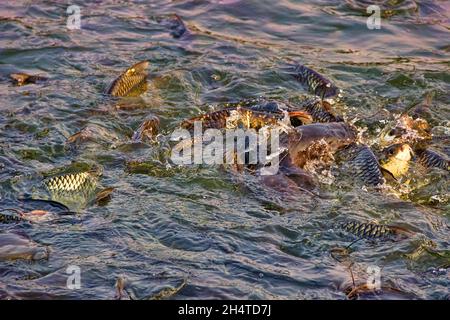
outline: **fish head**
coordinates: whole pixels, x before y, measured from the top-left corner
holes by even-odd
[[[415,119],[405,114],[398,118],[395,124],[391,126],[386,127],[382,132],[380,136],[380,145],[385,146],[395,144],[397,143],[412,142],[416,143],[420,141],[432,139],[431,138],[430,128],[428,123],[425,119],[419,118]]]
[[[135,64],[126,70],[125,74],[127,75],[125,76],[131,76],[143,73],[147,69],[149,65],[149,61],[145,60]]]
[[[405,143],[400,143],[389,146],[384,149],[383,148],[382,154],[381,161],[386,162],[394,159],[402,161],[410,161],[414,155],[414,154],[413,150],[409,144]]]
[[[22,73],[14,73],[10,74],[10,76],[15,82],[18,86],[22,86],[22,85],[26,84],[26,83],[30,76],[26,74]]]
[[[382,169],[388,171],[388,173],[393,175],[396,179],[406,174],[409,168],[409,161],[413,158],[414,153],[411,147],[406,143],[399,143],[390,146],[386,148],[382,151],[382,155],[379,162]]]

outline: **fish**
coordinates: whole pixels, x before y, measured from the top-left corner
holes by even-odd
[[[44,184],[47,190],[51,200],[61,203],[70,208],[70,211],[77,211],[86,206],[96,203],[95,200],[99,185],[98,176],[102,173],[92,170],[90,171],[86,171],[75,173],[64,174],[51,177],[44,180]]]
[[[304,168],[308,165],[327,165],[334,161],[334,154],[339,150],[353,143],[356,139],[356,132],[353,127],[343,122],[337,122],[335,123],[314,123],[296,127],[284,134],[280,136],[280,145],[288,151],[286,158],[293,165],[300,168]]]
[[[39,245],[35,242],[31,240],[24,236],[18,234],[12,233],[2,233],[0,236],[0,261],[11,260],[23,259],[28,260],[35,260],[48,259],[49,255],[49,251],[48,248]]]
[[[203,129],[213,128],[217,129],[230,128],[237,128],[239,127],[250,128],[258,130],[263,127],[269,125],[280,125],[283,121],[285,117],[285,114],[279,113],[271,113],[252,110],[251,108],[235,107],[237,108],[228,108],[212,112],[186,120],[182,122],[181,127],[189,130],[194,128],[194,122],[201,121]],[[291,116],[301,119],[305,122],[311,122],[311,117],[307,112],[301,111],[296,111],[291,113],[287,113],[287,116],[293,115]]]
[[[20,198],[18,200],[21,205],[27,207],[35,209],[38,208],[41,210],[51,211],[64,212],[68,212],[69,208],[63,204],[52,200],[44,199],[21,198]]]
[[[368,239],[381,239],[392,238],[399,235],[405,236],[409,236],[413,234],[413,232],[407,229],[397,226],[383,225],[375,223],[366,223],[355,221],[346,221],[338,226],[343,230],[361,238]]]
[[[118,300],[133,300],[131,296],[126,288],[128,282],[124,277],[120,276],[119,276],[116,281],[115,285],[116,291],[114,298]]]
[[[416,105],[410,112],[413,118],[422,118],[425,116],[429,115],[430,110],[432,105],[433,98],[435,94],[434,92],[428,92],[425,96],[424,101]]]
[[[378,160],[370,148],[366,145],[362,145],[359,149],[356,155],[350,162],[351,167],[354,168],[353,174],[361,180],[365,185],[374,186],[378,186],[383,185],[386,181],[383,175],[379,165]]]
[[[320,122],[324,123],[331,122],[342,122],[343,118],[335,115],[330,112],[329,111],[331,107],[329,103],[320,99],[314,98],[312,99],[308,99],[301,104],[300,108],[306,110],[311,116],[314,122]]]
[[[86,172],[74,173],[56,176],[46,179],[44,182],[49,191],[54,191],[59,192],[57,191],[68,192],[75,192],[80,191],[84,189],[90,189],[94,182],[94,177],[92,172]]]
[[[414,154],[412,149],[409,144],[403,143],[399,143],[390,146],[382,150],[382,158],[380,161],[380,166],[384,169],[391,173],[395,178],[399,178],[407,173],[409,169],[409,164]]]
[[[336,86],[328,79],[323,76],[317,72],[301,64],[297,64],[291,68],[291,73],[299,82],[308,87],[311,92],[322,99],[328,99],[340,96],[341,90]]]
[[[450,160],[445,158],[446,157],[430,149],[418,149],[420,150],[416,150],[416,153],[418,161],[421,165],[427,168],[439,168],[448,171],[450,171]]]
[[[95,203],[99,205],[102,205],[106,203],[111,199],[111,195],[115,188],[111,187],[110,187],[99,191],[96,195],[95,198]]]
[[[35,75],[31,75],[24,73],[13,73],[9,75],[13,81],[16,85],[21,86],[28,84],[34,84],[46,81],[48,80],[48,78],[41,76]]]
[[[429,140],[432,138],[431,131],[430,127],[428,123],[425,119],[419,118],[414,119],[410,116],[406,114],[402,114],[396,121],[396,123],[392,126],[388,126],[381,131],[379,139],[380,145],[384,146],[391,145],[397,143],[405,143],[414,144],[420,142]]]
[[[106,91],[106,93],[116,97],[138,96],[147,90],[147,69],[149,65],[149,61],[142,61],[137,63],[130,67],[117,78],[113,81]]]
[[[152,141],[154,138],[158,133],[159,129],[160,121],[158,117],[151,115],[153,116],[148,116],[134,133],[132,137],[132,141],[136,142],[138,141],[143,142],[148,141]]]
[[[172,14],[160,20],[165,25],[170,29],[170,34],[173,38],[177,39],[188,33],[188,30],[180,16],[176,14]]]
[[[185,279],[183,279],[181,284],[179,286],[175,287],[171,287],[165,288],[150,297],[149,296],[149,300],[158,300],[167,299],[172,297],[179,293],[187,284],[187,280]]]
[[[244,107],[249,109],[253,111],[271,114],[279,115],[283,117],[287,114],[290,119],[291,125],[295,127],[306,124],[312,123],[314,120],[310,114],[304,110],[299,110],[298,108],[294,108],[285,104],[274,101],[263,99],[265,98],[259,97],[261,98],[243,100],[238,102],[234,107]],[[226,105],[229,107],[229,104]]]

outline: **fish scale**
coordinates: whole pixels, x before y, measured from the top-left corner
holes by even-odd
[[[298,81],[304,85],[308,86],[310,90],[316,95],[324,99],[328,98],[332,98],[340,94],[340,89],[335,86],[332,82],[317,72],[303,65],[297,64],[294,68],[294,76]]]
[[[13,223],[18,222],[23,220],[23,218],[18,215],[14,214],[10,214],[0,213],[0,223],[5,223],[5,224],[9,223]]]
[[[378,161],[376,157],[373,153],[369,147],[364,145],[360,149],[356,156],[351,162],[355,169],[355,175],[361,179],[364,183],[368,185],[375,186],[382,185],[385,181],[379,166]]]
[[[450,170],[450,161],[446,159],[441,155],[434,151],[427,149],[416,152],[418,155],[418,162],[422,165],[428,168],[436,167],[439,168],[446,170]]]
[[[340,226],[342,229],[359,237],[369,239],[389,237],[395,234],[395,231],[388,226],[384,225],[380,225],[375,223],[363,223],[355,221],[347,222],[341,224]]]
[[[135,91],[144,91],[144,87],[146,86],[147,74],[146,70],[148,66],[148,61],[143,61],[136,64],[129,68],[124,72],[116,79],[112,83],[105,93],[120,97],[130,95]]]
[[[312,119],[316,122],[325,122],[323,123],[332,122],[342,122],[343,120],[341,117],[333,115],[333,114],[329,112],[325,109],[321,100],[316,98],[314,99],[309,99],[302,103],[302,109],[306,110],[312,117]]]
[[[45,181],[45,184],[49,190],[54,191],[77,191],[90,182],[91,177],[88,172],[81,172],[83,173],[71,174],[63,175],[50,178]]]
[[[212,112],[201,116],[192,118],[183,122],[181,126],[186,129],[192,129],[195,121],[201,121],[203,129],[212,128],[216,128],[218,129],[225,128],[227,124],[227,119],[233,116],[233,112],[237,112],[240,121],[250,128],[259,128],[269,124],[276,124],[283,119],[282,115],[256,111],[250,109],[238,107],[236,108],[229,108],[217,111]]]

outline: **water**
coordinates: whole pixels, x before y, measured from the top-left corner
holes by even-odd
[[[381,267],[381,292],[360,294],[362,299],[449,299],[449,176],[440,171],[412,175],[413,184],[425,180],[430,184],[401,199],[389,192],[365,191],[348,176],[321,187],[327,199],[319,199],[304,193],[278,193],[262,185],[255,176],[234,174],[215,167],[168,168],[156,161],[160,152],[156,146],[131,147],[128,141],[145,116],[152,114],[160,117],[163,134],[169,134],[182,120],[208,110],[212,104],[259,96],[288,100],[306,93],[302,86],[281,73],[280,66],[287,61],[298,61],[306,64],[333,80],[346,94],[334,108],[349,119],[364,118],[361,123],[373,131],[384,126],[383,119],[393,121],[392,115],[423,101],[427,93],[435,94],[427,117],[437,135],[448,136],[450,111],[449,98],[450,80],[449,3],[445,1],[377,1],[383,10],[380,30],[369,30],[366,25],[368,1],[218,1],[135,1],[129,5],[121,1],[69,2],[81,6],[81,30],[67,30],[66,25],[68,4],[64,1],[18,1],[10,4],[2,3],[0,11],[0,147],[1,207],[9,207],[15,197],[42,193],[41,180],[46,173],[72,165],[87,166],[98,164],[103,167],[101,186],[116,188],[110,202],[103,206],[92,205],[79,209],[77,215],[45,223],[0,225],[1,232],[20,232],[39,244],[50,248],[50,259],[33,262],[21,260],[0,262],[0,297],[31,298],[112,299],[115,293],[114,285],[119,276],[126,279],[128,294],[137,299],[151,298],[166,288],[181,288],[169,298],[346,299],[345,291],[352,283],[346,260],[338,261],[331,256],[332,249],[348,247],[354,238],[334,228],[334,224],[347,218],[400,224],[418,232],[413,238],[398,242],[359,241],[350,247],[356,284],[366,284],[368,267]],[[150,89],[141,99],[126,99],[116,103],[105,98],[100,92],[126,67],[142,59],[150,60]],[[103,134],[97,140],[73,149],[66,148],[66,139],[89,124],[98,126]],[[44,84],[13,87],[7,74],[20,71],[48,76],[51,80]],[[191,33],[178,39],[172,37],[167,26],[160,22],[162,16],[174,13],[182,17]],[[66,268],[72,265],[80,266],[81,290],[68,290]],[[126,163],[134,159],[151,163],[142,174],[126,171]],[[404,256],[416,251],[427,239],[435,242],[435,247],[412,257]],[[449,156],[448,138],[435,146]]]

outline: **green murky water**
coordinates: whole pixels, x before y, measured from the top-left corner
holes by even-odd
[[[81,2],[81,30],[68,30],[66,26],[68,2],[62,1],[20,1],[0,5],[0,203],[2,210],[14,206],[17,197],[45,195],[41,180],[49,173],[70,167],[81,168],[98,164],[104,169],[99,182],[102,186],[116,188],[107,205],[85,204],[78,198],[70,204],[79,214],[43,223],[0,224],[0,233],[13,232],[22,234],[50,250],[48,259],[31,262],[23,260],[0,261],[0,297],[29,298],[112,299],[115,294],[114,284],[119,276],[125,278],[127,292],[136,299],[150,298],[166,288],[181,288],[170,298],[346,299],[345,290],[352,284],[347,262],[334,259],[330,251],[337,247],[347,247],[354,238],[334,228],[334,224],[348,218],[399,224],[417,232],[413,238],[397,242],[359,241],[352,246],[350,257],[357,284],[366,283],[368,267],[381,267],[381,292],[361,294],[364,299],[449,299],[449,175],[439,170],[423,173],[413,165],[411,176],[415,189],[411,196],[399,198],[388,192],[367,191],[356,185],[350,175],[320,186],[327,199],[319,199],[305,193],[285,194],[266,187],[255,176],[234,174],[213,166],[167,168],[156,145],[130,145],[129,140],[143,119],[150,114],[160,117],[163,135],[168,134],[184,119],[197,115],[218,103],[259,96],[282,100],[294,99],[307,93],[301,85],[284,75],[279,66],[286,61],[299,61],[324,74],[344,90],[344,96],[335,107],[336,112],[350,119],[360,118],[360,124],[374,134],[407,108],[422,102],[428,93],[435,95],[427,115],[435,135],[444,137],[434,146],[449,157],[450,81],[449,3],[445,1],[373,1],[382,7],[381,29],[369,30],[366,25],[368,1],[263,1],[257,0],[155,1],[109,1]],[[150,60],[150,88],[141,98],[112,101],[100,94],[120,72],[138,60]],[[8,79],[9,73],[21,71],[50,77],[47,83],[15,87]],[[75,148],[68,148],[65,139],[89,125],[97,127],[98,138]],[[176,40],[160,18],[176,12],[185,22],[190,33]],[[81,289],[68,290],[66,268],[72,265],[80,266]],[[130,161],[147,161],[148,167],[140,172],[128,172],[126,163]],[[421,253],[417,251],[429,239],[436,245]]]

